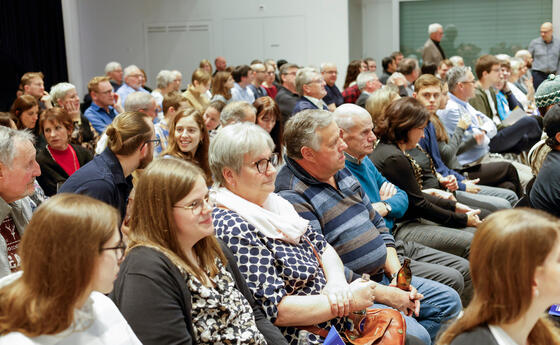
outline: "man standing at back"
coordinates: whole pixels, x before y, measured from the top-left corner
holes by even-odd
[[[441,40],[444,34],[442,24],[434,23],[430,24],[428,29],[429,37],[427,41],[425,42],[422,53],[423,65],[429,64],[433,64],[438,66],[440,61],[445,59],[445,54],[443,50],[440,45]]]
[[[36,152],[33,143],[33,135],[27,131],[18,131],[0,125],[0,278],[20,269],[21,262],[17,251],[24,229],[31,217],[31,206],[24,198],[34,193],[34,187],[35,177],[41,174],[39,166],[35,159]]]
[[[546,79],[549,74],[560,74],[560,41],[553,38],[553,28],[552,23],[546,22],[541,25],[540,32],[540,37],[532,40],[529,45],[528,50],[533,57],[532,68],[531,72],[533,77],[533,82],[535,91],[541,83]]]

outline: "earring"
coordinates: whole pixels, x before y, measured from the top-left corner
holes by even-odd
[[[537,297],[539,296],[539,291],[536,287],[534,290],[534,294],[536,298]]]

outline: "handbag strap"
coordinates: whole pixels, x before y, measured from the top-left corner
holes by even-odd
[[[306,236],[302,236],[302,237],[309,245],[313,251],[314,254],[326,278],[326,275],[322,261],[315,247],[309,240]]]

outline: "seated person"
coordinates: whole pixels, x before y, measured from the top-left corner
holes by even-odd
[[[37,161],[41,169],[41,175],[36,178],[47,197],[57,193],[59,187],[75,172],[87,163],[93,159],[92,153],[81,146],[70,143],[70,138],[73,132],[73,121],[64,108],[56,107],[48,109],[41,114],[40,123],[39,123],[42,133],[46,139],[47,145],[39,150],[37,154]]]
[[[355,103],[360,95],[360,91],[358,87],[356,79],[359,74],[364,71],[361,60],[354,60],[349,63],[347,69],[345,81],[343,88],[342,95],[345,103]]]
[[[347,281],[354,281],[360,274],[367,273],[380,284],[376,289],[382,288],[376,298],[376,302],[404,311],[408,332],[419,337],[428,345],[435,337],[442,322],[457,315],[461,307],[459,296],[453,289],[433,281],[414,276],[411,284],[424,296],[419,312],[414,314],[416,318],[409,317],[410,302],[420,302],[411,295],[407,296],[407,308],[399,306],[403,292],[388,286],[401,266],[397,256],[394,239],[387,228],[383,219],[373,208],[369,199],[357,180],[348,169],[344,168],[345,160],[343,152],[346,147],[331,113],[319,110],[298,113],[287,123],[284,136],[287,150],[286,164],[281,169],[276,180],[276,189],[281,196],[289,200],[301,216],[309,221],[315,231],[324,235],[326,240],[338,253],[345,267]]]
[[[73,128],[72,132],[70,132],[71,136],[70,142],[81,146],[93,153],[98,139],[98,136],[86,116],[80,113],[80,101],[75,86],[69,83],[58,83],[51,88],[50,93],[51,100],[54,106],[64,108],[72,120]]]
[[[210,89],[211,79],[211,75],[205,69],[198,68],[192,73],[191,83],[188,87],[187,91],[182,94],[186,101],[189,107],[198,110],[202,114],[205,110],[210,102],[206,95],[207,91]]]
[[[300,97],[292,111],[292,115],[306,109],[321,109],[328,110],[327,104],[323,100],[327,93],[325,89],[326,84],[321,74],[311,68],[302,68],[297,72],[295,81],[296,89]]]
[[[209,136],[200,113],[196,110],[190,108],[179,111],[171,121],[169,142],[168,147],[161,154],[162,157],[171,156],[191,162],[200,167],[204,172],[208,182],[211,184],[211,177],[208,162],[208,158]]]
[[[544,128],[548,138],[545,142],[552,150],[547,154],[534,183],[530,193],[530,201],[533,207],[546,211],[556,216],[560,216],[560,178],[559,180],[560,168],[560,105],[556,104],[548,111],[544,118]]]
[[[162,109],[164,116],[159,122],[154,125],[154,130],[156,134],[156,139],[160,139],[161,145],[157,146],[154,151],[154,157],[159,155],[162,151],[168,147],[168,143],[169,131],[170,124],[173,120],[178,112],[189,107],[184,97],[180,93],[172,91],[174,92],[170,92],[163,97],[162,105]]]
[[[274,144],[270,136],[259,126],[244,123],[229,126],[220,130],[211,143],[210,156],[212,173],[217,183],[216,194],[216,207],[213,216],[217,236],[224,241],[233,253],[257,302],[263,309],[270,320],[281,329],[290,344],[298,343],[299,327],[315,326],[324,331],[309,334],[309,344],[321,344],[324,340],[324,335],[333,325],[339,332],[344,330],[348,321],[344,316],[372,305],[373,299],[387,293],[386,288],[371,281],[365,282],[359,279],[350,284],[346,282],[343,264],[333,247],[328,244],[320,231],[312,227],[310,221],[301,217],[289,202],[273,192],[278,156],[273,152]],[[413,291],[414,296],[401,290],[400,309],[406,312],[418,309],[420,296]]]
[[[543,312],[552,305],[560,303],[560,296],[557,289],[558,285],[560,248],[560,227],[557,220],[543,212],[527,209],[502,210],[487,218],[474,236],[470,261],[474,287],[474,299],[464,311],[464,315],[449,326],[439,337],[438,344],[446,345],[497,344],[520,344],[547,345],[560,343],[560,333]],[[498,285],[493,282],[503,282]]]
[[[422,243],[430,247],[468,258],[470,245],[475,228],[480,222],[478,212],[458,202],[437,197],[422,191],[423,185],[421,169],[415,161],[406,151],[415,147],[419,140],[424,134],[424,128],[427,124],[430,115],[420,102],[413,98],[402,98],[393,102],[387,109],[385,127],[380,129],[380,142],[370,156],[375,166],[384,177],[407,193],[409,201],[409,206],[404,219],[422,218],[446,227],[444,231],[425,228],[420,231],[411,231],[414,229],[404,229],[400,239]]]
[[[144,345],[157,344],[204,344],[227,343],[260,344],[287,344],[281,334],[265,317],[257,306],[230,253],[215,239],[212,218],[213,199],[209,195],[204,175],[201,169],[190,163],[174,158],[163,158],[153,162],[143,173],[136,187],[129,233],[129,251],[122,265],[111,297]]]
[[[21,257],[23,270],[3,278],[0,282],[0,344],[56,344],[63,345],[86,344],[117,344],[142,345],[112,301],[104,295],[110,292],[126,248],[118,231],[119,215],[114,208],[90,197],[80,195],[64,194],[52,197],[36,210],[26,229],[18,252]]]
[[[10,112],[18,129],[28,129],[35,137],[34,145],[37,150],[46,144],[44,137],[40,134],[40,130],[38,121],[39,117],[39,105],[35,97],[28,95],[23,95],[18,97],[13,103],[10,109]]]
[[[282,155],[284,151],[283,144],[283,123],[281,120],[281,114],[278,106],[271,97],[263,97],[256,100],[253,104],[257,111],[257,117],[256,124],[266,130],[272,138],[274,143],[274,152],[278,154],[279,161],[282,162]]]
[[[333,114],[336,122],[342,132],[342,137],[347,146],[344,152],[346,160],[345,165],[357,179],[372,203],[372,207],[383,217],[387,226],[392,232],[395,239],[399,240],[395,224],[405,213],[408,207],[408,198],[405,192],[391,183],[379,173],[367,155],[372,152],[376,140],[371,117],[366,110],[356,105],[344,104],[337,108]],[[436,281],[452,287],[461,295],[463,304],[467,305],[472,293],[468,263],[467,259],[430,248],[418,243],[397,241],[397,254],[409,257],[411,261],[411,269],[416,275]],[[421,225],[417,220],[411,220],[400,227]]]
[[[220,122],[221,113],[227,103],[218,100],[210,102],[208,107],[205,111],[203,115],[204,122],[209,134],[218,129]]]

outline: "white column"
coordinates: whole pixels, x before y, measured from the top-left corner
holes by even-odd
[[[62,0],[63,21],[64,29],[67,64],[69,82],[75,85],[81,100],[85,92],[87,92],[85,83],[83,79],[81,63],[80,37],[78,11],[78,0]]]

